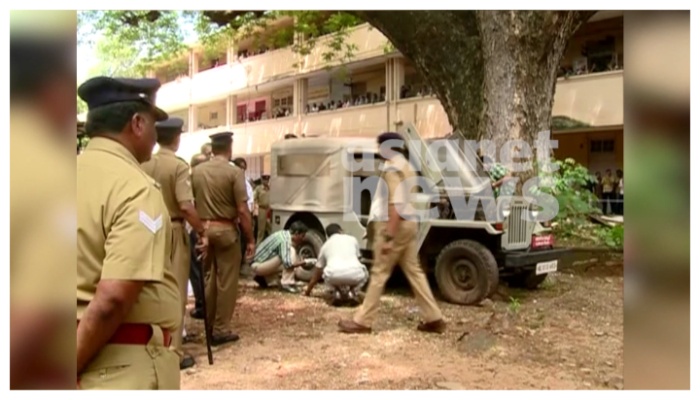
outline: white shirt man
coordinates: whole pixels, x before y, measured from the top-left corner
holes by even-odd
[[[252,214],[254,211],[254,201],[253,197],[254,193],[253,188],[249,180],[246,178],[245,180],[248,199],[249,199],[247,203],[250,211]]]
[[[338,224],[330,224],[326,229],[328,238],[320,250],[315,272],[305,292],[307,296],[322,276],[324,281],[334,292],[334,302],[341,302],[347,300],[357,302],[357,293],[363,288],[369,277],[367,269],[360,261],[360,248],[357,239],[353,236],[345,234]]]

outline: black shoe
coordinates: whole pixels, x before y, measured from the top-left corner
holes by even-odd
[[[235,342],[239,340],[239,336],[238,335],[234,333],[230,333],[230,334],[220,336],[216,336],[212,337],[212,343],[210,343],[214,346],[218,346],[231,342]]]
[[[204,318],[204,310],[200,308],[194,308],[190,313],[191,317],[195,319],[198,319],[203,320]]]
[[[195,361],[193,357],[189,355],[185,355],[181,361],[180,362],[180,370],[182,370],[190,368],[196,365]]]
[[[252,279],[259,285],[260,288],[268,288],[268,284],[266,279],[262,276],[256,276]]]

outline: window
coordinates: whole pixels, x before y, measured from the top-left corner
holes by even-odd
[[[290,154],[286,155],[279,155],[277,158],[277,176],[295,177],[326,176],[330,175],[330,163],[326,162],[330,156],[326,154]]]
[[[614,152],[614,140],[611,139],[607,140],[590,140],[590,151],[593,153],[607,153]]]
[[[210,112],[209,118],[210,122],[212,120],[218,120],[218,112]]]

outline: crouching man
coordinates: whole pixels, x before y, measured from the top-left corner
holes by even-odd
[[[357,239],[353,236],[345,234],[338,224],[331,224],[326,227],[327,240],[322,247],[317,262],[315,272],[304,293],[307,297],[321,278],[332,289],[333,295],[332,304],[336,306],[347,303],[359,305],[358,295],[368,280],[368,270],[360,261],[360,248]]]
[[[258,244],[251,268],[253,272],[255,281],[262,289],[272,285],[278,280],[281,272],[280,288],[284,291],[292,293],[298,293],[296,286],[296,273],[306,262],[298,258],[296,248],[302,243],[308,228],[302,223],[298,221],[291,224],[289,229],[276,232],[266,238],[262,243]]]

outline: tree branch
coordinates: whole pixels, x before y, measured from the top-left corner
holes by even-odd
[[[403,56],[412,61],[419,73],[431,87],[441,102],[454,129],[461,131],[466,138],[475,138],[481,130],[480,122],[482,111],[483,64],[479,34],[475,11],[355,11],[354,13],[382,32]]]

